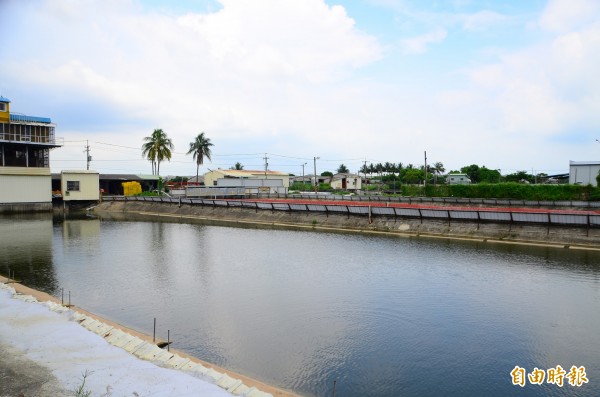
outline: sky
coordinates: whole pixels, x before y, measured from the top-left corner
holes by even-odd
[[[186,153],[195,136],[202,132],[213,142],[212,157],[199,172],[241,164],[247,169],[264,169],[266,156],[269,169],[298,175],[334,171],[343,163],[354,173],[365,163],[387,162],[420,165],[441,162],[448,172],[474,163],[507,174],[523,170],[550,175],[569,172],[569,161],[600,160],[600,15],[600,2],[596,0],[436,0],[178,0],[0,0],[0,34],[4,37],[0,60],[0,95],[10,99],[12,112],[51,118],[64,145],[51,152],[51,171],[86,168],[85,146],[90,145],[91,169],[104,173],[151,174],[151,164],[140,155],[143,139],[159,127],[171,138],[175,148],[171,161],[160,164],[162,176],[190,176],[196,173],[195,161]]]
[[[30,373],[22,373],[25,393],[27,385],[39,383],[44,385],[38,395],[81,395],[74,392],[83,385],[83,392],[89,392],[93,396],[173,396],[190,397],[194,396],[219,397],[229,397],[233,395],[206,379],[196,377],[187,372],[157,366],[151,362],[140,359],[123,349],[111,345],[103,338],[88,330],[73,320],[73,311],[56,304],[36,302],[31,296],[20,295],[18,299],[13,299],[14,290],[4,284],[0,285],[0,351],[8,345],[10,354],[2,359],[18,368],[19,364],[31,369],[31,361],[44,370],[34,368]],[[8,386],[21,391],[13,383]],[[57,390],[47,390],[51,386]],[[48,369],[50,374],[43,373]]]

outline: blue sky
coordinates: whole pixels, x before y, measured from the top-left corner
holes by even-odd
[[[305,173],[312,172],[313,157],[318,156],[317,171],[335,170],[342,162],[355,172],[364,161],[423,165],[426,150],[429,162],[441,162],[451,171],[473,163],[501,170],[503,174],[524,170],[551,174],[567,172],[569,160],[599,160],[600,149],[600,33],[600,2],[593,0],[472,1],[362,0],[335,1],[311,0],[192,0],[175,2],[163,0],[5,0],[0,3],[0,32],[5,38],[0,56],[0,94],[11,99],[11,111],[52,118],[65,145],[51,153],[51,170],[85,168],[84,146],[88,140],[93,158],[91,167],[101,172],[150,173],[150,164],[141,157],[142,138],[161,127],[172,139],[176,147],[172,161],[161,165],[163,175],[195,175],[193,159],[185,154],[194,136],[203,131],[214,143],[212,161],[202,168],[228,168],[239,161],[248,169],[262,169],[266,152],[270,169],[301,174],[303,163],[308,163]]]

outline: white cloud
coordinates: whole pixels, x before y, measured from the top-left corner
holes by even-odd
[[[59,0],[39,0],[35,7],[20,6],[13,10],[15,20],[25,20],[36,29],[14,26],[19,39],[6,50],[12,54],[1,67],[16,87],[34,83],[38,92],[56,92],[52,100],[60,100],[66,109],[81,101],[100,102],[121,110],[113,117],[123,117],[125,126],[133,118],[145,121],[146,136],[155,127],[162,127],[172,136],[178,150],[182,150],[196,133],[204,131],[216,141],[238,137],[276,136],[285,132],[307,137],[322,135],[315,126],[331,116],[326,109],[328,86],[344,81],[354,70],[381,58],[381,49],[376,39],[356,29],[354,22],[341,6],[328,6],[321,0],[260,0],[249,2],[223,0],[221,9],[213,13],[175,16],[143,12],[136,2],[110,2]],[[140,145],[139,128],[131,129],[131,145]]]
[[[10,16],[0,30],[10,31],[15,39],[6,42],[0,57],[1,93],[12,100],[12,110],[51,116],[58,124],[57,134],[69,140],[86,139],[135,147],[155,128],[163,128],[173,139],[177,153],[185,152],[192,137],[203,130],[214,141],[214,154],[270,152],[296,157],[363,158],[419,164],[425,148],[432,159],[455,169],[468,162],[508,169],[511,162],[531,161],[548,165],[589,156],[568,154],[577,147],[551,142],[577,131],[584,135],[600,128],[600,59],[600,30],[598,13],[572,19],[566,31],[544,30],[518,47],[495,40],[493,53],[480,46],[471,33],[523,18],[504,17],[492,10],[471,14],[442,12],[429,24],[423,24],[427,9],[416,16],[406,13],[402,30],[409,38],[400,43],[405,54],[421,54],[438,45],[443,55],[435,58],[397,56],[391,51],[384,53],[379,40],[357,29],[354,19],[340,6],[329,6],[322,0],[255,0],[251,2],[224,0],[219,11],[173,15],[144,10],[136,1],[58,0],[35,0],[31,2],[13,2],[6,9]],[[160,167],[170,174],[196,173],[190,157],[178,154],[171,163]],[[94,160],[115,172],[127,162],[98,162],[125,154],[92,145]],[[84,158],[80,143],[53,152],[52,159]],[[124,149],[137,170],[150,170],[140,155]],[[420,26],[435,26],[425,35],[410,37],[413,22]],[[542,26],[557,2],[550,3],[535,25]],[[526,144],[545,149],[548,154],[516,149]],[[228,167],[236,162],[216,157],[213,163]],[[240,159],[243,164],[260,163],[260,156],[253,160]],[[566,152],[549,156],[558,147]],[[454,40],[447,40],[451,28]],[[380,39],[393,41],[392,35]]]
[[[426,34],[411,38],[401,40],[401,46],[405,54],[421,54],[427,52],[429,46],[433,44],[438,44],[442,42],[446,39],[447,35],[447,31],[442,28],[438,28]]]
[[[538,23],[541,28],[546,30],[560,32],[565,32],[572,29],[580,28],[582,23],[597,20],[597,15],[600,10],[600,3],[596,0],[550,0],[539,19]]]
[[[481,126],[477,138],[483,146],[489,145],[499,151],[505,151],[513,163],[528,159],[537,159],[538,163],[551,162],[542,158],[561,158],[565,163],[569,160],[594,158],[594,139],[600,124],[600,77],[597,72],[600,68],[600,23],[596,22],[583,27],[552,35],[548,40],[501,55],[499,61],[471,68],[467,71],[472,86],[442,93],[438,98],[442,106],[454,109],[459,117],[470,118],[471,128]],[[578,146],[578,139],[589,143]],[[546,18],[546,13],[540,19]]]

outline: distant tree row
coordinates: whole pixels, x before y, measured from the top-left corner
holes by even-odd
[[[423,165],[417,167],[412,164],[395,163],[385,162],[387,163],[367,164],[363,164],[359,171],[366,178],[376,178],[386,181],[409,183],[421,183],[425,178],[425,170]],[[548,175],[544,173],[535,174],[524,171],[519,171],[506,175],[502,175],[500,169],[489,169],[485,166],[480,166],[473,164],[448,172],[466,174],[470,179],[472,183],[494,183],[507,182],[530,183],[546,183],[548,180]],[[444,174],[446,170],[442,162],[436,162],[427,166],[427,179],[432,182],[445,181]],[[337,170],[338,173],[345,173],[349,172],[347,167],[342,163]]]
[[[461,168],[460,171],[452,171],[449,173],[464,173],[469,177],[472,183],[493,183],[506,182],[529,183],[544,183],[548,182],[548,175],[545,173],[539,173],[535,174],[524,171],[519,171],[505,175],[501,175],[500,169],[489,169],[484,166],[479,167],[478,165],[473,164]]]

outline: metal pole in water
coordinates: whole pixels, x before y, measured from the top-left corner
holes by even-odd
[[[154,318],[153,336],[153,343],[155,343],[156,326],[156,318]]]
[[[333,388],[332,397],[335,397],[336,387],[336,380],[334,380],[333,383]]]
[[[68,301],[69,303],[68,305],[70,308],[71,304],[71,292],[69,289],[68,294]]]
[[[170,353],[170,330],[168,330],[168,336],[167,345],[167,349]]]
[[[64,305],[64,288],[61,288],[61,305],[65,306]]]

